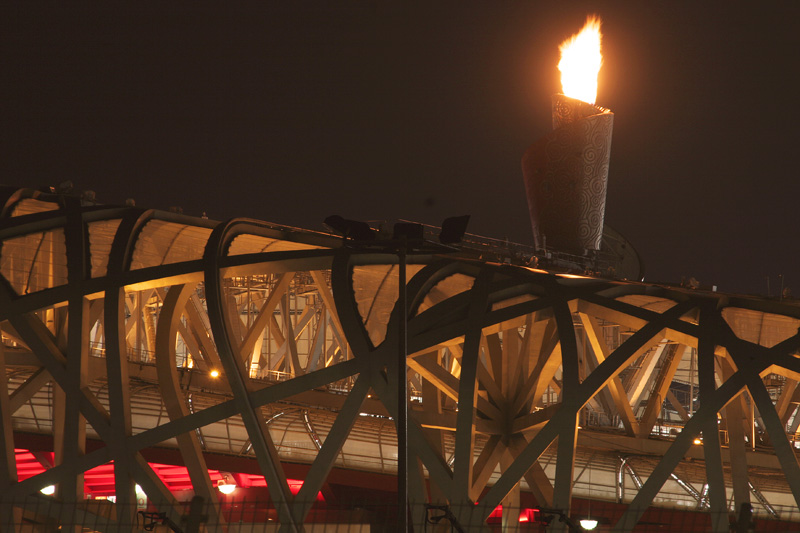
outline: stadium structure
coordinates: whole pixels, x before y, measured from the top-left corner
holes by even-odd
[[[798,465],[800,308],[795,302],[640,282],[636,254],[612,256],[625,245],[607,229],[609,257],[573,258],[466,235],[458,250],[422,245],[405,249],[406,305],[398,305],[400,258],[388,234],[371,243],[253,220],[216,221],[131,206],[98,206],[88,195],[5,188],[0,199],[0,416],[0,527],[5,531],[52,531],[71,526],[76,531],[388,531],[396,517],[398,389],[407,384],[408,502],[414,531],[523,531],[578,530],[581,518],[596,519],[598,531],[800,531],[800,469]],[[407,330],[406,367],[397,366],[400,330]]]

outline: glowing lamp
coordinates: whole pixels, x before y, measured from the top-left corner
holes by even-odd
[[[214,369],[210,371],[210,377],[215,378],[219,377],[219,371],[215,369]]]
[[[592,519],[581,519],[579,522],[580,525],[584,530],[589,531],[593,530],[597,527],[598,523],[598,520]]]
[[[217,487],[220,492],[226,495],[232,494],[237,488],[236,482],[231,481],[230,474],[224,474],[222,479],[218,480]]]
[[[224,494],[229,495],[233,493],[237,488],[237,485],[233,483],[224,483],[226,484],[220,483],[217,488],[220,492]]]
[[[39,491],[43,494],[49,496],[54,494],[56,489],[57,488],[53,485],[49,485],[49,486],[44,487]]]

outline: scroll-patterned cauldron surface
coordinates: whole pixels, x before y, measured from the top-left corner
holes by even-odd
[[[522,164],[535,243],[538,248],[546,247],[579,254],[586,250],[599,250],[602,237],[613,121],[613,112],[560,94],[553,98],[553,117],[554,131],[532,145],[523,156]]]

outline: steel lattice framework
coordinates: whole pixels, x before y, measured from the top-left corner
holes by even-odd
[[[501,502],[509,511],[510,525],[522,491],[530,491],[541,506],[568,511],[576,494],[628,504],[615,529],[631,531],[648,507],[681,494],[696,508],[711,511],[714,531],[728,531],[729,510],[752,500],[759,512],[777,514],[800,503],[800,475],[795,444],[800,372],[800,307],[784,302],[546,272],[525,267],[426,255],[409,255],[408,310],[397,309],[397,258],[391,254],[347,248],[335,237],[248,220],[217,222],[147,209],[87,205],[78,198],[24,190],[6,194],[0,229],[0,324],[3,338],[0,377],[2,518],[11,532],[25,512],[42,512],[40,488],[58,486],[48,512],[56,516],[67,506],[109,532],[133,528],[137,483],[156,507],[178,522],[183,508],[141,452],[158,445],[178,448],[195,492],[212,502],[209,523],[224,525],[204,454],[215,452],[254,458],[265,478],[283,530],[301,530],[315,498],[333,468],[396,472],[393,414],[397,412],[396,371],[398,320],[408,324],[409,442],[411,503],[415,522],[421,521],[426,503],[448,503],[461,523],[477,530]],[[85,471],[113,461],[117,512],[109,519],[81,506]],[[55,464],[41,474],[21,480],[15,462],[15,438],[28,433],[53,435]],[[284,466],[287,461],[310,465],[299,493],[290,492]],[[594,463],[595,481],[581,476]],[[87,439],[100,440],[103,446],[87,449]]]

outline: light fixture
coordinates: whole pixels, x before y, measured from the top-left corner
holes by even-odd
[[[345,245],[364,252],[376,252],[396,254],[398,259],[398,306],[401,311],[401,316],[407,316],[407,254],[436,254],[454,252],[459,249],[453,246],[462,240],[470,216],[453,217],[444,221],[439,237],[441,244],[425,240],[423,224],[401,221],[394,224],[392,240],[378,239],[375,232],[367,223],[345,219],[338,215],[331,215],[324,220],[325,225],[343,236]],[[408,353],[407,320],[398,320],[397,381],[397,414],[396,418],[397,438],[397,494],[398,500],[397,509],[408,510],[408,466],[407,447],[408,443],[407,426],[408,403],[407,380],[407,359]],[[402,510],[399,514],[398,530],[404,532],[408,530],[407,513]]]
[[[457,244],[461,242],[465,233],[471,215],[463,215],[459,216],[449,217],[442,222],[441,231],[439,235],[439,239],[442,244]]]
[[[394,224],[392,239],[397,240],[404,238],[410,241],[423,241],[424,231],[422,224],[410,222],[398,222]]]
[[[224,494],[229,495],[233,493],[236,489],[238,485],[232,484],[221,484],[217,486],[218,490]]]
[[[215,378],[219,377],[219,371],[215,369],[214,369],[210,371],[210,377]]]
[[[693,440],[693,443],[696,445],[700,445],[702,444],[702,440],[698,437]]]
[[[585,519],[581,519],[579,522],[580,525],[584,530],[589,531],[594,530],[598,524],[598,520],[589,518]]]
[[[225,474],[222,479],[218,481],[217,487],[220,492],[226,495],[230,495],[236,490],[237,486],[234,481],[230,481],[229,475]]]
[[[350,239],[360,241],[364,241],[375,240],[376,236],[374,230],[366,222],[346,219],[338,215],[331,215],[324,220],[324,224],[336,232],[340,234],[346,239]]]
[[[373,241],[377,239],[376,233],[368,223],[356,220],[346,219],[338,215],[330,215],[324,221],[324,225],[347,239],[357,241]],[[442,223],[439,235],[439,243],[446,245],[451,245],[461,243],[470,219],[470,214],[446,218]],[[404,238],[408,241],[424,241],[424,226],[418,223],[401,221],[394,224],[392,240],[398,240]]]
[[[56,489],[55,485],[48,485],[39,490],[43,494],[49,496],[54,494]]]

